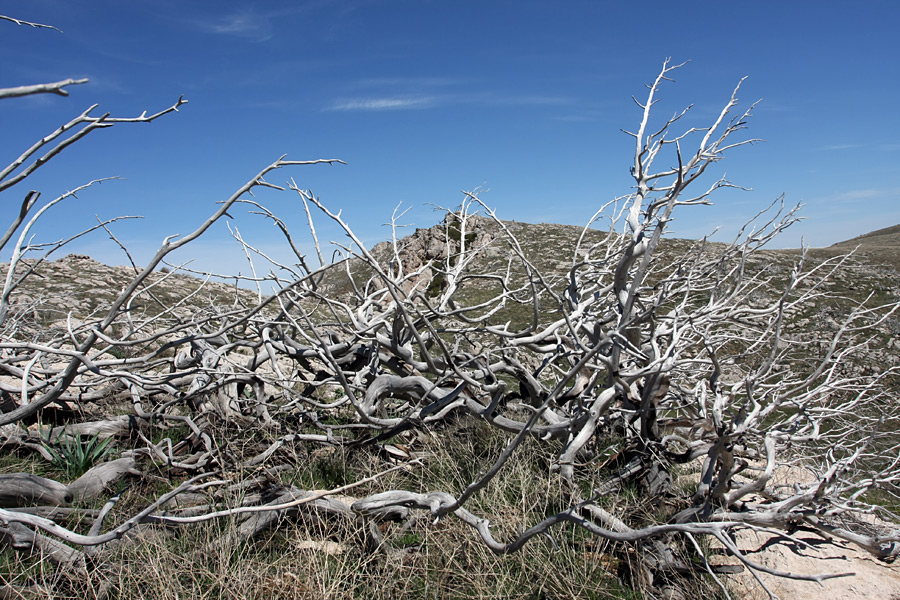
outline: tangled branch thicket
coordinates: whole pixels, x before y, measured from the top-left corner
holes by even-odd
[[[97,318],[70,315],[65,328],[47,328],[43,300],[17,301],[17,292],[68,239],[48,246],[31,246],[31,233],[41,215],[69,194],[36,209],[39,193],[28,191],[0,246],[13,245],[0,300],[0,426],[4,451],[51,459],[51,449],[84,437],[115,438],[116,456],[68,483],[24,473],[0,476],[0,537],[10,549],[45,557],[73,573],[95,572],[129,545],[139,545],[161,526],[188,528],[210,520],[233,525],[209,531],[202,552],[252,540],[296,515],[325,527],[329,520],[358,523],[365,562],[386,551],[387,522],[410,532],[424,514],[435,525],[455,520],[471,528],[470,537],[500,555],[548,541],[564,554],[562,531],[575,531],[640,558],[633,568],[645,586],[705,573],[727,593],[718,575],[738,568],[818,581],[836,574],[798,574],[773,570],[744,556],[733,537],[739,529],[775,532],[786,542],[799,528],[852,542],[886,561],[900,553],[894,495],[898,478],[897,405],[889,384],[894,370],[860,370],[880,326],[899,308],[895,300],[881,305],[871,297],[849,304],[840,321],[809,331],[804,311],[836,294],[827,284],[846,258],[812,262],[801,256],[791,270],[776,270],[759,252],[798,217],[779,202],[759,214],[730,244],[697,243],[664,252],[667,225],[682,207],[707,204],[715,191],[732,185],[721,178],[694,192],[705,171],[732,149],[755,141],[739,138],[751,111],[737,112],[737,88],[711,126],[673,133],[684,111],[654,127],[650,114],[661,86],[679,66],[666,63],[649,88],[634,137],[633,192],[600,208],[575,243],[564,280],[538,269],[510,228],[473,192],[434,229],[425,253],[405,237],[367,250],[338,213],[292,179],[285,189],[265,179],[285,167],[338,161],[276,161],[242,186],[190,235],[169,238]],[[174,302],[157,296],[178,271],[159,276],[167,255],[197,238],[239,203],[274,221],[297,254],[294,266],[273,262],[270,295],[234,293],[231,302],[200,306],[196,292]],[[0,173],[0,193],[16,194],[16,186],[71,144],[97,129],[153,120],[180,108],[181,99],[166,110],[133,118],[93,116],[95,106],[37,142]],[[249,194],[261,186],[296,194],[306,211],[320,266],[312,268],[282,221]],[[315,214],[340,226],[349,238],[340,261],[326,265],[316,234]],[[535,473],[542,473],[541,494],[523,491]],[[733,556],[731,564],[707,560],[715,551]]]

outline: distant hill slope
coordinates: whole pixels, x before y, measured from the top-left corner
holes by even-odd
[[[13,304],[44,303],[46,323],[63,320],[70,311],[79,319],[103,311],[134,275],[132,268],[107,266],[82,255],[70,255],[60,259],[43,263],[13,297]],[[900,224],[849,239],[826,248],[809,249],[809,254],[815,261],[855,251],[855,263],[864,270],[854,269],[855,283],[867,282],[863,287],[894,289],[900,269]],[[144,294],[132,307],[154,314],[161,309],[156,300],[169,307],[199,289],[177,312],[187,315],[214,306],[254,305],[256,301],[256,293],[213,281],[203,284],[198,278],[183,274],[154,273],[147,282],[152,285],[154,295]],[[556,289],[565,286],[567,272],[572,263],[572,253],[582,231],[581,227],[553,224],[530,224],[505,220],[502,225],[518,239],[527,258]],[[429,278],[433,272],[426,266],[443,263],[445,249],[442,240],[444,224],[440,223],[428,229],[420,229],[400,241],[405,272],[426,268],[422,276]],[[483,217],[474,217],[465,241],[471,246],[490,245],[473,266],[481,272],[506,272],[509,247],[496,238],[501,237],[498,225]],[[343,266],[325,274],[319,291],[339,297],[351,291]],[[659,250],[663,256],[679,256],[694,243],[688,239],[666,239]],[[787,269],[799,253],[798,249],[765,251],[770,258]],[[392,259],[393,250],[386,241],[372,248],[373,254],[386,263]],[[582,242],[587,245],[601,243],[606,233],[592,230]],[[353,270],[361,283],[370,273],[358,263]],[[0,275],[5,276],[7,265],[0,263]],[[476,289],[467,289],[462,295],[477,293]]]
[[[47,261],[37,265],[35,270],[11,296],[13,312],[34,306],[35,314],[40,313],[42,323],[62,325],[69,314],[79,320],[103,317],[112,302],[136,274],[132,267],[105,265],[85,255],[70,254],[54,261]],[[226,308],[238,305],[253,306],[256,302],[256,294],[224,283],[203,280],[195,276],[159,271],[150,275],[143,287],[144,291],[133,300],[130,309],[154,315],[188,297],[190,298],[175,311],[180,316],[187,317],[211,307]],[[35,265],[35,261],[26,258],[17,270],[17,275]],[[0,265],[0,276],[5,278],[9,265],[4,263]]]
[[[847,246],[854,247],[858,245],[865,247],[900,248],[900,224],[881,229],[844,241],[836,243],[831,247],[843,247]]]
[[[872,266],[887,265],[900,272],[900,224],[893,226],[881,229],[846,240],[825,248],[818,248],[810,251],[811,256],[821,259],[853,251],[859,262]]]

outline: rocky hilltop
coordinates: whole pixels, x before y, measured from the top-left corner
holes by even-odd
[[[464,245],[467,250],[479,249],[477,257],[472,266],[481,273],[504,273],[508,267],[510,255],[517,251],[509,242],[510,236],[515,238],[522,252],[535,267],[551,280],[563,278],[572,265],[573,251],[583,231],[582,227],[553,224],[531,224],[513,221],[497,221],[478,215],[469,216],[464,225],[453,215],[448,215],[441,224],[425,229],[417,229],[413,234],[398,240],[396,254],[392,243],[387,241],[374,245],[372,254],[381,261],[389,265],[399,260],[405,274],[421,271],[416,281],[430,281],[443,269],[454,264],[455,257]],[[605,233],[591,229],[583,240],[585,244],[600,242]]]

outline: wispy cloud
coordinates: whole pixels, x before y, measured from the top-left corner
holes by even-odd
[[[581,114],[571,114],[561,115],[553,117],[553,120],[562,122],[575,123],[591,122],[599,119],[598,115],[594,114],[583,113]]]
[[[338,15],[342,17],[367,4],[369,0],[345,0],[339,4],[331,0],[306,0],[302,3],[290,4],[283,6],[269,6],[269,3],[258,3],[260,7],[250,6],[232,11],[213,18],[191,17],[185,20],[190,26],[209,33],[232,36],[255,42],[267,41],[275,36],[275,30],[286,18],[298,15],[309,15],[326,9],[330,11],[339,5]],[[323,36],[323,31],[317,31],[318,35]]]
[[[258,13],[251,8],[247,8],[224,15],[212,21],[198,23],[200,28],[210,33],[234,36],[258,42],[265,41],[273,37],[273,28],[270,15]]]
[[[486,104],[501,106],[558,106],[572,104],[574,99],[561,96],[529,95],[513,95],[505,94],[503,95],[489,95],[481,100]],[[477,98],[473,101],[478,102]]]
[[[561,106],[574,104],[572,99],[552,96],[526,96],[487,94],[468,94],[454,93],[441,95],[417,96],[399,96],[341,99],[331,104],[326,110],[348,111],[355,110],[373,110],[418,109],[430,108],[440,105],[452,105],[473,104],[491,107],[531,106]]]
[[[109,92],[121,94],[127,94],[131,93],[131,89],[120,80],[111,76],[101,75],[93,73],[86,73],[78,77],[84,77],[89,79],[90,85],[93,92]]]
[[[838,151],[843,150],[854,149],[863,147],[863,144],[850,143],[852,144],[836,144],[823,146],[819,148],[819,150],[826,151]]]
[[[900,144],[896,143],[847,143],[845,144],[839,144],[827,145],[819,147],[818,150],[823,151],[834,151],[851,150],[863,148],[868,148],[877,151],[895,151],[900,149]]]
[[[520,93],[483,88],[479,81],[434,75],[394,76],[370,77],[356,80],[348,85],[346,95],[332,102],[325,110],[371,110],[423,109],[427,108],[472,105],[493,108],[528,107],[565,107],[570,111],[579,107],[577,99],[567,96],[536,93]]]
[[[339,100],[327,108],[327,110],[340,111],[367,111],[390,110],[419,109],[426,108],[434,104],[434,97],[387,97],[385,98],[363,98]]]
[[[849,190],[837,193],[827,199],[838,201],[845,201],[849,202],[861,200],[897,197],[900,193],[900,188],[870,188],[864,189]]]
[[[454,86],[466,83],[465,80],[456,78],[433,76],[425,76],[421,77],[381,77],[361,79],[352,83],[352,87],[367,88],[385,87],[422,88],[428,88]]]

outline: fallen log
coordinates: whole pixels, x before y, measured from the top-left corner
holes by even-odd
[[[141,475],[136,469],[136,461],[130,457],[125,457],[95,465],[75,481],[69,484],[68,488],[74,499],[81,501],[91,499],[101,495],[114,483],[126,474]]]
[[[4,508],[19,507],[31,505],[49,505],[56,506],[70,504],[73,499],[73,494],[67,486],[53,480],[26,473],[0,474],[0,507]]]
[[[134,422],[133,417],[128,415],[122,415],[106,420],[75,423],[54,427],[50,433],[49,440],[53,442],[68,442],[73,441],[79,436],[83,438],[96,437],[102,440],[114,436],[127,435]]]
[[[81,551],[64,544],[53,539],[35,532],[21,523],[13,522],[4,527],[0,527],[0,541],[17,550],[46,557],[52,562],[59,565],[84,566],[85,562],[85,554]]]
[[[303,510],[312,511],[322,515],[351,516],[350,504],[337,499],[325,497],[315,499],[305,505],[295,506],[288,508],[251,514],[239,527],[237,533],[239,538],[250,540],[263,531],[271,526],[282,518],[292,516]],[[295,500],[315,496],[315,492],[311,492],[292,487],[270,501],[266,505],[277,506],[290,503]]]

